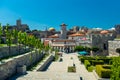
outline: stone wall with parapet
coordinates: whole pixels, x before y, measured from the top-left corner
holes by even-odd
[[[46,58],[48,59],[46,59],[42,62],[40,66],[37,67],[39,68],[35,71],[45,71],[46,69],[52,61],[53,61],[54,57],[55,56],[51,55]]]
[[[44,55],[45,54],[43,54],[38,51],[34,51],[21,55],[15,57],[7,60],[5,60],[5,62],[0,64],[0,80],[4,80],[8,78],[17,73],[17,67],[24,65],[28,66],[27,67],[40,60],[40,58],[41,60]]]
[[[22,46],[18,47],[20,46],[11,46],[10,49],[10,54],[9,51],[9,47],[5,46],[7,47],[0,47],[0,58],[2,58],[15,55],[21,54],[29,51],[29,48],[28,48],[24,49],[26,48]],[[20,52],[20,53],[19,54],[19,52]]]

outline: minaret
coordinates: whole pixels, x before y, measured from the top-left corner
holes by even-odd
[[[67,27],[67,25],[63,23],[64,24],[59,25],[61,26],[61,37],[62,39],[66,39],[67,35],[66,25]]]

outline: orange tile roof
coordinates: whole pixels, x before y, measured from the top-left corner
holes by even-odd
[[[104,30],[99,33],[104,34],[110,33],[106,30]]]
[[[85,34],[80,34],[76,33],[74,34],[68,35],[72,37],[81,36],[85,36]]]
[[[53,35],[49,36],[47,37],[49,38],[59,38],[59,36]]]

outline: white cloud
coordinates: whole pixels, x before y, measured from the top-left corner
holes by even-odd
[[[115,30],[115,28],[113,27],[109,29],[107,30]]]
[[[93,28],[93,30],[102,30],[102,28]]]

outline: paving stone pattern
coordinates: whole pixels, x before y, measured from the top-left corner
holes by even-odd
[[[82,64],[81,63],[78,58],[76,53],[66,54],[64,53],[62,57],[63,59],[63,61],[61,62],[57,61],[59,62],[52,62],[50,66],[48,67],[47,71],[41,72],[40,71],[38,72],[39,71],[35,72],[36,71],[30,72],[31,71],[27,72],[28,74],[18,77],[14,77],[9,80],[80,80],[80,76],[81,78],[82,76],[83,80],[97,80],[93,73],[94,72],[89,72],[86,70],[84,65]],[[67,70],[68,66],[73,66],[73,62],[75,64],[76,68],[76,73],[69,72],[68,74]]]

